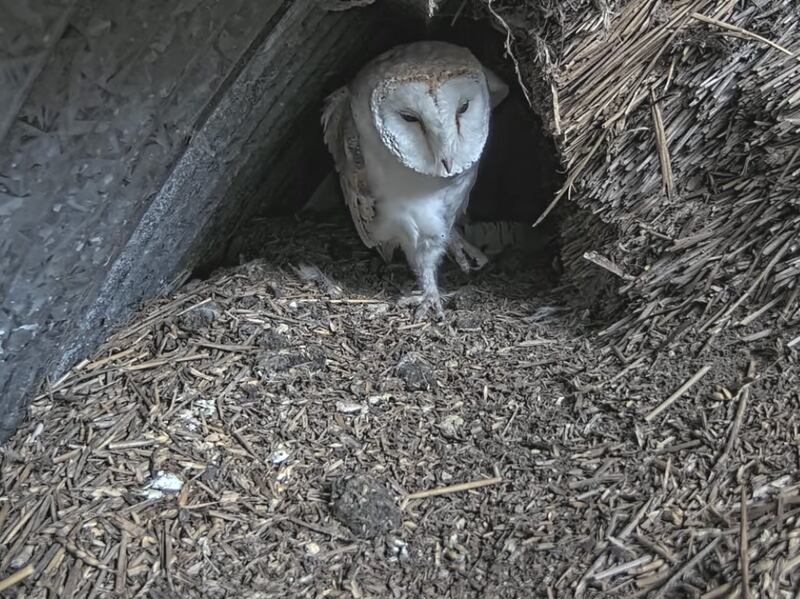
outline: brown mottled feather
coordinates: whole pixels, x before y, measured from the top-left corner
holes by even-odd
[[[344,197],[357,231],[363,243],[370,248],[376,248],[386,261],[390,260],[394,248],[385,248],[370,236],[370,226],[375,216],[375,199],[370,193],[357,130],[353,121],[350,103],[351,97],[348,88],[342,87],[326,98],[322,119],[325,143],[333,157],[336,169],[340,176],[340,182]]]

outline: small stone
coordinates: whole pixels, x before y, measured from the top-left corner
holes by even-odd
[[[383,402],[387,402],[392,399],[392,395],[388,393],[382,393],[384,394],[373,395],[368,398],[368,403],[373,406]]]
[[[676,506],[668,506],[662,513],[662,519],[675,525],[676,526],[682,526],[684,521],[684,513],[682,509]]]
[[[458,437],[458,432],[464,424],[464,420],[460,416],[452,414],[445,417],[439,422],[438,426],[443,436],[452,439]]]
[[[401,513],[391,494],[382,484],[368,476],[354,475],[336,481],[332,490],[332,513],[343,524],[349,528],[354,535],[366,538],[372,538],[399,527],[401,523]]]
[[[336,407],[338,411],[344,414],[350,414],[365,413],[368,407],[363,404],[357,402],[345,401],[336,401]]]
[[[183,487],[183,480],[175,474],[159,471],[156,476],[148,484],[143,491],[144,496],[148,499],[159,499],[163,497],[165,493],[178,493]]]
[[[286,461],[290,456],[290,451],[284,446],[280,446],[270,455],[270,461],[274,464],[280,464]]]
[[[156,477],[151,482],[149,486],[152,488],[168,492],[173,492],[175,493],[181,490],[183,486],[183,482],[181,478],[174,474],[170,473],[159,472]]]
[[[391,538],[387,544],[388,554],[395,559],[408,559],[409,555],[408,546],[407,542],[398,538]]]
[[[390,308],[389,304],[383,303],[378,303],[376,304],[367,304],[366,309],[369,316],[367,317],[371,320],[375,319],[388,313]]]

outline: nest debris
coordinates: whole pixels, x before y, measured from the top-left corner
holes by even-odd
[[[746,584],[753,597],[786,597],[800,585],[800,477],[796,463],[798,386],[796,354],[783,354],[784,371],[763,368],[778,349],[766,338],[746,344],[723,332],[702,359],[645,353],[630,363],[589,336],[592,325],[542,290],[542,272],[507,274],[495,267],[468,279],[448,270],[446,288],[459,291],[442,325],[413,325],[410,312],[393,306],[400,289],[414,283],[405,270],[382,272],[351,231],[334,227],[271,221],[267,231],[269,259],[222,272],[149,305],[94,356],[48,387],[33,404],[31,417],[3,449],[0,506],[0,584],[11,597],[488,597],[633,597],[727,597]],[[354,476],[378,486],[382,509],[365,508],[348,524],[348,509],[336,506],[335,490]],[[302,259],[325,277],[303,276]],[[379,522],[362,522],[373,511]]]
[[[666,347],[675,347],[686,333],[712,336],[757,314],[775,330],[794,326],[794,336],[783,341],[798,343],[800,252],[800,5],[793,0],[742,3],[731,0],[683,0],[667,3],[656,0],[514,2],[500,0],[489,4],[514,37],[513,50],[537,110],[556,141],[568,178],[557,199],[569,198],[580,210],[564,211],[565,268],[579,290],[600,286],[625,298],[625,313],[608,332],[616,347],[625,353],[653,336]],[[588,252],[601,256],[605,262],[585,259]]]

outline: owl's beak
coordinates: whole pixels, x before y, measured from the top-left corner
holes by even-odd
[[[441,159],[441,162],[447,174],[451,174],[451,162],[446,159]]]

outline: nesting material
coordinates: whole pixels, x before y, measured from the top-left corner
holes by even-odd
[[[566,182],[551,207],[579,206],[564,215],[565,267],[577,290],[600,288],[627,300],[620,320],[607,333],[615,346],[626,353],[648,339],[675,344],[685,335],[712,336],[759,311],[763,321],[780,326],[800,320],[797,280],[800,275],[800,5],[794,0],[741,3],[734,0],[629,0],[577,2],[496,0],[485,13],[510,34],[510,47],[524,85],[554,138],[566,170]],[[585,259],[586,254],[602,257],[606,262]]]
[[[702,358],[644,353],[628,363],[592,338],[594,323],[567,309],[567,298],[544,284],[548,272],[538,269],[505,271],[499,264],[469,278],[448,267],[442,286],[454,293],[443,325],[417,324],[394,303],[413,283],[404,265],[384,269],[346,227],[275,221],[259,224],[271,262],[255,262],[216,275],[148,306],[90,359],[44,389],[22,429],[2,451],[0,510],[0,584],[7,596],[354,597],[534,597],[628,597],[647,592],[667,597],[736,594],[743,577],[750,580],[751,597],[773,597],[797,588],[800,578],[800,486],[796,465],[798,361],[794,352],[777,353],[767,338],[752,342],[756,355],[724,333]],[[704,366],[710,369],[650,423],[645,417]],[[343,496],[364,498],[363,510],[344,509]],[[325,276],[305,277],[302,262]],[[158,486],[161,494],[147,498],[141,491]],[[346,487],[354,478],[370,485]]]

